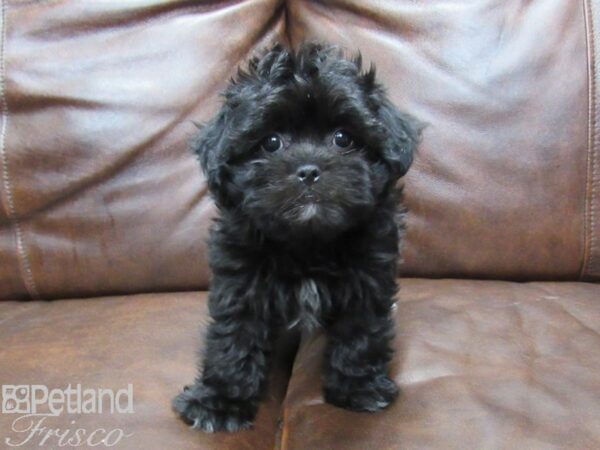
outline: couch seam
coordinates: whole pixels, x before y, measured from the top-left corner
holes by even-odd
[[[599,181],[598,176],[598,146],[599,142],[598,117],[598,96],[597,88],[598,90],[597,78],[598,74],[597,69],[597,50],[596,46],[597,32],[594,21],[594,10],[590,9],[592,24],[592,31],[594,59],[594,93],[594,128],[593,132],[594,140],[594,144],[591,155],[591,177],[591,191],[590,200],[591,206],[590,210],[591,214],[590,219],[590,250],[588,268],[595,267],[596,258],[599,258],[597,244],[597,237],[596,233],[597,221],[597,186]],[[597,276],[598,274],[587,273],[591,275]],[[593,0],[589,3],[591,8]]]
[[[596,220],[596,186],[598,181],[597,172],[597,160],[599,137],[597,126],[598,113],[597,108],[597,70],[596,27],[594,21],[594,13],[593,0],[583,0],[588,52],[588,142],[587,173],[584,221],[584,256],[580,275],[580,279],[597,275],[590,272],[594,265],[595,259],[598,258],[597,251],[597,238],[595,234]]]
[[[9,111],[6,93],[5,60],[6,30],[6,0],[1,0],[0,11],[0,24],[2,28],[0,39],[0,107],[2,116],[0,134],[0,160],[2,164],[2,178],[6,201],[6,211],[9,222],[12,226],[16,238],[17,254],[19,264],[19,268],[24,285],[31,298],[39,298],[39,293],[34,280],[27,250],[24,244],[24,239],[23,232],[20,221],[17,217],[9,171],[7,154],[6,149],[6,136],[9,118]]]
[[[582,238],[583,252],[579,276],[580,281],[584,276],[587,269],[587,263],[589,251],[589,241],[588,236],[589,228],[588,221],[589,199],[589,186],[592,142],[593,119],[593,53],[592,51],[593,45],[590,37],[592,33],[590,15],[588,5],[588,0],[582,0],[583,9],[586,46],[588,85],[588,109],[587,132],[587,142],[585,182],[583,212],[583,223]]]
[[[290,15],[290,11],[289,7],[288,0],[283,0],[284,16],[284,25],[285,31],[284,35],[288,45],[290,49],[293,49],[293,45],[292,38],[290,23],[291,23]]]
[[[289,379],[288,381],[288,385],[286,389],[286,397],[282,400],[281,415],[281,423],[277,430],[276,443],[274,450],[288,450],[288,435],[289,431],[287,427],[288,421],[288,412],[286,404],[285,406],[289,385]],[[290,373],[290,381],[291,379],[292,373]]]

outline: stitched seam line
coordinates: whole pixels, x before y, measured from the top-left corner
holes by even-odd
[[[8,218],[13,227],[15,235],[17,247],[17,254],[19,262],[19,267],[24,284],[31,298],[39,298],[39,293],[34,281],[27,251],[24,244],[23,233],[20,222],[17,217],[9,174],[8,161],[6,150],[6,136],[9,114],[8,104],[6,96],[5,75],[5,53],[6,31],[6,4],[5,0],[1,0],[0,12],[1,18],[2,33],[0,37],[0,97],[2,120],[1,119],[0,142],[0,159],[2,163],[2,171],[3,185],[6,196]]]
[[[584,249],[580,275],[580,279],[585,279],[590,273],[595,246],[594,239],[594,215],[595,211],[594,198],[594,176],[595,170],[594,151],[596,147],[598,135],[596,128],[597,123],[596,104],[596,91],[597,87],[596,78],[596,59],[595,26],[593,18],[592,4],[592,0],[583,0],[583,8],[586,37],[588,62],[588,144],[584,207],[583,234],[583,245]]]
[[[580,271],[579,279],[583,279],[587,271],[589,256],[589,229],[590,183],[591,153],[593,145],[594,113],[594,100],[593,96],[594,86],[594,66],[593,61],[594,57],[593,52],[591,16],[589,8],[588,0],[582,0],[583,8],[584,22],[587,51],[588,92],[588,141],[586,165],[586,176],[584,194],[583,225],[583,254]]]
[[[584,275],[592,276],[596,276],[600,274],[591,272],[596,268],[597,260],[600,256],[598,254],[596,230],[597,199],[598,169],[598,150],[599,138],[598,121],[597,74],[597,70],[596,27],[593,1],[589,0],[588,6],[590,29],[590,45],[591,65],[590,106],[591,118],[590,125],[594,127],[590,130],[591,140],[591,144],[589,154],[589,161],[591,176],[590,180],[588,213],[589,211],[589,228],[588,232],[589,238],[589,248],[588,259]]]

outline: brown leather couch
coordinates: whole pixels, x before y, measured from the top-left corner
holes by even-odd
[[[120,388],[132,383],[134,414],[62,414],[44,419],[47,429],[122,430],[127,434],[115,449],[556,449],[600,449],[600,284],[600,207],[600,0],[289,0],[189,1],[3,0],[0,66],[0,306],[0,384]],[[207,435],[189,430],[170,410],[170,399],[195,375],[195,347],[207,322],[206,295],[209,280],[204,239],[215,212],[197,163],[185,147],[195,121],[207,120],[218,108],[220,90],[248,54],[276,40],[296,47],[303,39],[331,41],[362,52],[366,60],[374,62],[395,103],[429,124],[417,159],[405,181],[409,221],[397,315],[396,355],[391,372],[404,392],[393,406],[379,414],[350,413],[322,402],[319,369],[324,340],[320,334],[283,343],[269,392],[252,432]],[[22,442],[20,448],[59,448],[57,435],[40,444],[43,432],[25,443],[27,422],[15,425],[16,414],[0,413],[0,448]]]

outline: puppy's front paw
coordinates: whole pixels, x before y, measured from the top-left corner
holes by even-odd
[[[325,400],[329,403],[339,407],[355,411],[359,411],[374,412],[385,408],[391,404],[398,397],[399,390],[395,383],[386,375],[378,375],[373,377],[349,378],[338,378],[335,383],[325,387]]]
[[[242,430],[251,428],[254,415],[254,408],[250,405],[245,405],[237,403],[233,403],[228,399],[209,398],[202,395],[201,390],[191,388],[187,388],[175,398],[172,403],[173,408],[185,422],[193,428],[211,433],[220,431],[235,432]],[[220,408],[212,408],[209,405],[215,406],[219,404]]]

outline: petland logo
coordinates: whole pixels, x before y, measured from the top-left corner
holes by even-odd
[[[77,426],[75,420],[69,420],[70,427],[65,428],[63,420],[60,427],[52,427],[49,421],[64,414],[133,414],[133,386],[129,383],[126,388],[117,390],[100,388],[84,388],[79,384],[73,387],[70,383],[65,389],[50,389],[44,385],[2,385],[2,414],[20,414],[12,421],[11,431],[18,436],[6,437],[3,442],[10,447],[36,446],[40,447],[46,445],[62,447],[94,447],[98,446],[113,447],[124,439],[133,435],[120,428],[110,429],[100,428],[90,430]]]

